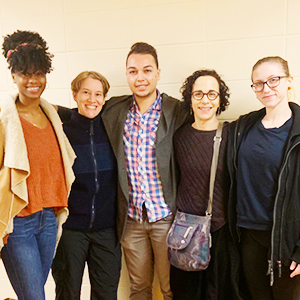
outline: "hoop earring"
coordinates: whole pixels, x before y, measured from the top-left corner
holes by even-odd
[[[193,115],[193,110],[191,106],[190,109],[190,115]]]
[[[15,89],[17,89],[17,85],[14,81],[12,84],[12,88]]]

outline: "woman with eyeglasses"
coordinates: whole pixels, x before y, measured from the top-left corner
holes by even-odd
[[[249,294],[252,300],[299,300],[300,296],[300,232],[300,108],[297,104],[289,102],[293,80],[289,72],[288,63],[280,57],[265,57],[257,62],[252,69],[252,87],[258,100],[263,104],[264,108],[241,117],[230,125],[228,143],[228,164],[230,172],[231,184],[229,207],[229,217],[230,231],[240,249],[241,269],[237,264],[233,267],[242,271]]]
[[[229,90],[225,83],[214,70],[200,70],[195,72],[185,80],[181,90],[186,107],[194,117],[194,123],[185,125],[174,134],[174,149],[180,173],[180,177],[177,194],[176,205],[180,211],[190,214],[204,216],[207,209],[209,194],[210,171],[212,160],[214,139],[219,123],[217,117],[229,104]],[[229,179],[226,160],[226,149],[228,124],[225,124],[223,129],[214,190],[211,231],[212,235],[211,262],[205,271],[184,271],[171,265],[170,276],[170,282],[174,300],[200,300],[204,299],[225,300],[232,299],[230,279],[230,269],[228,249],[226,245],[229,237],[229,232],[227,224],[227,205],[229,186]]]

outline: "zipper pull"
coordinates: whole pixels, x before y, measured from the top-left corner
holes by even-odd
[[[279,272],[279,279],[282,275],[282,263],[279,259],[279,261],[277,261]]]
[[[271,260],[268,260],[268,269],[266,275],[270,275],[271,271]]]
[[[268,260],[268,268],[267,275],[270,275],[270,286],[273,286],[274,280],[274,273],[271,260]]]
[[[274,280],[274,275],[273,268],[271,268],[270,277],[270,286],[273,286]]]
[[[193,228],[192,226],[189,226],[186,231],[184,235],[183,236],[184,239],[186,239],[189,233]]]

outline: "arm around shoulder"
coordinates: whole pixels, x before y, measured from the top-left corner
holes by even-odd
[[[111,97],[110,99],[106,100],[105,104],[103,108],[103,110],[104,112],[111,107],[130,98],[132,98],[132,95],[125,95],[121,96]]]
[[[59,106],[55,106],[57,107],[57,111],[60,118],[63,123],[70,120],[71,116],[71,113],[72,109],[65,107]]]

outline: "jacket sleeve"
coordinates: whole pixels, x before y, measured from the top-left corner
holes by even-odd
[[[299,265],[300,263],[300,241],[299,239],[296,245],[294,254],[292,256],[292,261],[294,261],[298,263]]]
[[[235,157],[234,150],[236,141],[235,140],[236,121],[229,123],[228,128],[227,147],[227,164],[231,174],[231,176],[234,172],[234,163]]]
[[[69,108],[64,107],[60,106],[58,106],[58,114],[60,118],[63,123],[66,122],[68,122],[71,118],[71,109]]]
[[[177,118],[176,129],[177,129],[186,124],[190,124],[194,122],[194,117],[192,113],[191,115],[188,109],[187,110],[186,104],[182,101],[177,100],[179,103],[177,109]]]

